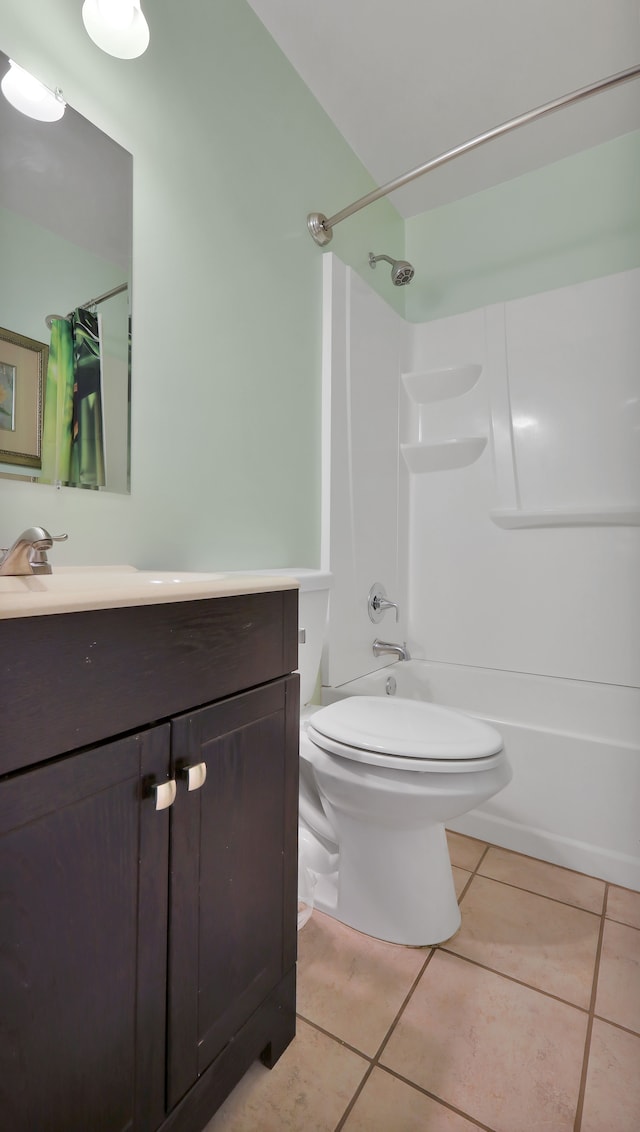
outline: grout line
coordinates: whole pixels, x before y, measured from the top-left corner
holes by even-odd
[[[459,906],[467,893],[470,887],[472,882],[477,876],[481,876],[479,870],[489,851],[492,846],[487,844],[484,851],[481,854],[475,867],[471,872],[469,879],[464,886],[458,898]],[[460,868],[462,866],[456,866]]]
[[[603,1015],[600,1015],[594,1012],[594,1019],[601,1021],[617,1030],[621,1031],[635,1037],[640,1037],[640,1030],[634,1030],[610,1019]]]
[[[334,1132],[341,1132],[366,1084],[373,1072],[375,1065],[371,1062],[363,1078],[352,1097],[335,1128]]]
[[[460,905],[464,896],[465,896],[468,890],[473,879],[475,874],[471,874],[461,890],[457,897],[458,905]]]
[[[634,931],[640,931],[640,924],[632,924],[627,921],[619,919],[615,917],[609,915],[605,915],[605,917],[609,922],[618,924],[624,927],[629,928]]]
[[[363,1077],[336,1126],[334,1132],[341,1132],[373,1072],[376,1067],[389,1071],[380,1066],[380,1059],[410,999],[436,951],[435,945],[431,950],[413,982],[387,1032]],[[458,898],[459,903],[466,891],[479,865],[488,851],[490,846],[486,844],[484,851],[481,855],[474,871],[470,872],[470,876]],[[391,1073],[410,1086],[440,1102],[436,1097],[396,1074]],[[451,1106],[445,1103],[445,1107],[449,1108],[453,1111],[465,1115]],[[319,1027],[315,1027],[328,1036],[333,1036]],[[482,1126],[488,1132],[493,1132],[488,1127]],[[353,1048],[342,1042],[348,1048]]]
[[[368,1071],[359,1085],[334,1131],[340,1132],[354,1107],[374,1069],[379,1065],[379,1059],[399,1021],[401,1016],[418,984],[435,953],[434,947],[427,956],[421,968],[415,978],[398,1011],[372,1060]]]
[[[605,913],[599,912],[573,904],[566,900],[561,900],[560,898],[541,893],[532,889],[482,873],[474,874],[498,884],[539,897],[541,899],[546,899],[581,912],[600,917]]]
[[[363,1052],[362,1050],[352,1045],[299,1012],[296,1012],[296,1017],[317,1031],[331,1039],[344,1048],[356,1054],[364,1060],[370,1063],[373,1061],[372,1056]]]
[[[585,911],[598,916],[606,915],[606,910],[608,883],[603,881],[605,886],[602,909],[598,912],[581,907],[564,900],[538,892],[515,883],[491,876],[480,871],[481,867],[491,848],[496,848],[491,843],[487,843],[484,851],[481,855],[475,868],[471,870],[461,865],[454,866],[472,874],[462,890],[459,900],[465,894],[472,879],[478,876],[533,895],[548,899],[580,911]],[[579,877],[584,877],[588,879],[601,880],[601,878],[590,877],[586,874],[558,865],[553,865],[549,862],[543,862]],[[503,850],[514,856],[519,856],[527,860],[538,861],[539,859],[520,854],[512,850]]]
[[[525,891],[533,895],[539,896],[543,899],[549,899],[578,911],[583,911],[595,916],[600,916],[601,924],[596,956],[596,971],[599,963],[600,950],[606,912],[607,898],[609,885],[606,881],[601,913],[590,912],[590,910],[578,908],[563,901],[559,901],[552,897],[543,896],[530,890],[521,888],[508,882],[497,880],[479,872],[481,866],[492,846],[491,843],[487,843],[484,851],[481,855],[474,870],[465,885],[458,899],[459,904],[467,892],[473,879],[478,876],[520,891]],[[495,973],[517,984],[542,994],[556,1001],[560,1002],[584,1013],[589,1013],[591,1008],[582,1007],[559,996],[516,978],[504,972],[491,967],[467,956],[461,955],[446,946],[446,940],[444,944],[437,945],[438,949],[457,958],[464,960],[490,972]]]
[[[473,875],[476,874],[489,851],[492,846],[490,843],[485,843],[485,849],[481,854],[475,867],[473,871]]]
[[[455,865],[451,862],[452,866],[470,873],[469,879],[465,883],[457,899],[460,904],[470,885],[475,876],[478,874],[478,870],[481,864],[484,860],[491,846],[489,843],[485,843],[485,847],[478,860],[474,868],[470,869],[460,865]],[[449,847],[449,856],[451,861],[451,852]]]
[[[379,1067],[381,1071],[386,1073],[412,1088],[423,1095],[435,1101],[441,1106],[471,1122],[473,1126],[485,1132],[496,1132],[493,1128],[483,1123],[476,1117],[455,1106],[438,1095],[424,1088],[385,1065]]]
[[[589,1013],[589,1007],[584,1007],[534,985],[524,982],[523,980],[497,969],[468,956],[460,954],[443,945],[438,945],[437,949],[455,958],[473,965],[542,995],[578,1011],[583,1014]]]
[[[375,1056],[375,1063],[377,1064],[392,1035],[395,1030],[406,1007],[423,975],[435,954],[436,949],[434,946],[431,950],[408,992],[388,1030]]]
[[[605,913],[608,895],[609,885],[605,884],[605,894],[595,961],[588,1017],[583,1060],[573,1132],[580,1132],[582,1122],[592,1035],[595,1012],[596,999],[601,956],[606,918]]]

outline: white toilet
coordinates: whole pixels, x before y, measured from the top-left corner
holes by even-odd
[[[300,742],[301,785],[300,832],[302,852],[309,854],[309,864],[321,870],[314,892],[315,906],[364,933],[393,942],[414,945],[434,944],[450,938],[460,926],[460,913],[455,893],[444,825],[495,794],[510,781],[511,773],[498,733],[491,727],[449,709],[418,701],[377,697],[349,697],[321,709],[302,722]],[[316,857],[310,850],[315,839]]]
[[[301,686],[300,777],[300,852],[302,864],[314,876],[314,907],[371,936],[406,945],[434,944],[450,938],[461,925],[444,825],[492,796],[509,783],[512,774],[498,731],[478,720],[432,703],[391,697],[347,697],[322,708],[309,706],[318,674],[325,627],[330,577],[315,570],[286,570],[299,579],[300,672]]]

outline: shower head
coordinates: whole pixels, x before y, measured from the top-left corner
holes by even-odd
[[[409,262],[401,260],[394,260],[390,257],[383,254],[375,256],[373,253],[369,253],[369,264],[372,269],[375,269],[376,263],[380,260],[384,260],[392,265],[391,275],[394,286],[402,286],[410,283],[413,278],[415,271],[413,267]]]

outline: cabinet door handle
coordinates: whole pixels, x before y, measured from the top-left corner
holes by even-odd
[[[200,789],[204,784],[206,780],[207,770],[205,761],[192,766],[186,766],[180,769],[180,774],[187,779],[188,787],[188,791],[194,791]]]
[[[155,795],[156,802],[155,806],[156,810],[162,810],[170,807],[176,799],[176,783],[174,778],[164,783],[153,785],[152,790]]]

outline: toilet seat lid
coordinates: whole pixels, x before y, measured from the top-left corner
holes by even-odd
[[[418,700],[372,696],[356,696],[339,700],[315,712],[311,721],[311,729],[321,741],[322,736],[335,742],[358,749],[407,758],[449,760],[484,758],[499,752],[504,745],[501,736],[488,724],[448,708]]]

